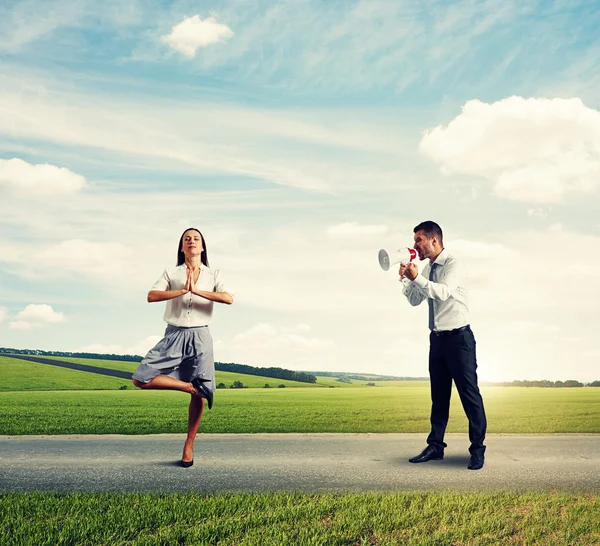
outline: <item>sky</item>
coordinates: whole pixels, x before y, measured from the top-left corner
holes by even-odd
[[[314,1],[171,1],[5,0],[0,7],[0,347],[144,355],[162,337],[164,303],[147,304],[146,293],[166,268],[175,265],[178,237],[192,225],[205,236],[210,266],[218,269],[235,295],[234,306],[215,305],[212,327],[216,361],[314,371],[345,371],[419,377],[428,375],[428,306],[411,307],[402,293],[396,269],[384,273],[376,261],[379,249],[398,250],[412,245],[414,226],[427,219],[441,224],[445,247],[466,266],[471,325],[477,341],[478,375],[486,381],[600,379],[599,314],[600,274],[600,6],[594,1]]]

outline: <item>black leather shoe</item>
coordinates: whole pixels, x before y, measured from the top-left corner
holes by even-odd
[[[482,454],[472,454],[470,457],[469,462],[467,468],[471,470],[477,470],[481,469],[484,465],[484,455]]]
[[[444,454],[443,450],[433,446],[429,445],[418,455],[408,460],[412,463],[417,463],[426,462],[432,460],[442,460]]]
[[[191,382],[194,387],[198,390],[202,397],[206,399],[208,404],[208,408],[211,409],[213,404],[213,392],[204,384],[209,380],[205,380],[200,378],[194,378]]]
[[[194,461],[193,459],[190,461],[185,461],[181,460],[180,463],[181,467],[186,468],[193,466]]]

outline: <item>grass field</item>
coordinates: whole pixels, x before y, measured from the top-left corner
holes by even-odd
[[[261,432],[423,432],[429,431],[429,383],[414,381],[380,382],[374,388],[334,382],[334,378],[320,377],[324,386],[335,385],[342,388],[320,388],[302,383],[227,372],[217,372],[217,382],[231,383],[236,379],[253,388],[219,390],[215,395],[215,408],[205,412],[201,430],[214,433]],[[127,380],[8,358],[0,356],[0,415],[0,434],[95,434],[112,433],[135,434],[184,432],[186,428],[186,413],[189,397],[181,393],[162,391],[139,391]],[[561,389],[483,386],[481,390],[485,401],[489,433],[558,433],[565,432],[600,433],[600,388]],[[466,432],[468,423],[454,391],[448,432]],[[134,370],[137,363],[74,358],[70,361],[129,371]],[[266,382],[275,386],[281,383],[297,388],[262,388]]]
[[[232,389],[216,391],[214,408],[204,414],[201,431],[214,433],[291,432],[427,432],[429,428],[429,388],[425,385],[415,385],[408,383],[402,386],[358,389]],[[186,428],[186,412],[189,396],[177,392],[129,390],[113,391],[0,392],[0,434],[63,434],[112,433],[135,434],[184,432]],[[542,433],[565,432],[600,433],[600,389],[563,389],[484,387],[482,391],[486,406],[489,433]],[[468,424],[457,396],[454,392],[448,432],[466,432]]]
[[[219,495],[179,494],[0,494],[0,543],[4,545],[33,546],[69,544],[152,545],[180,544],[259,545],[368,545],[477,546],[516,545],[591,545],[600,543],[600,498],[596,495],[501,493],[462,494],[402,492],[398,493],[305,494],[293,493]]]
[[[0,391],[74,390],[117,390],[123,387],[134,389],[131,381],[75,370],[4,357],[0,357]],[[315,385],[300,382],[228,372],[217,371],[215,376],[217,384],[224,383],[228,389],[236,381],[240,381],[248,388],[263,388],[265,384],[269,384],[273,389],[282,384],[289,388],[293,387],[312,388],[326,386],[321,384]],[[138,364],[134,362],[109,361],[90,359],[44,357],[98,367],[130,372],[134,372]],[[348,386],[342,383],[334,383],[338,386]]]
[[[317,383],[313,384],[251,375],[228,372],[216,371],[216,383],[224,382],[228,388],[235,380],[239,380],[250,388],[261,388],[268,382],[272,388],[282,383],[289,387],[341,387],[348,388],[363,387],[372,382],[377,386],[390,386],[407,383],[406,381],[380,381],[376,380],[362,381],[353,380],[349,383],[337,381],[336,377],[322,376],[317,376]],[[123,371],[134,372],[138,365],[138,362],[132,362],[113,360],[104,360],[85,358],[42,356],[47,359],[57,360],[113,369]],[[0,356],[0,372],[12,362],[17,366],[25,365],[28,361],[10,359]],[[0,390],[21,390],[29,386],[24,383],[19,383],[15,389],[4,389],[0,384]],[[27,390],[38,390],[36,389],[27,388]],[[86,388],[84,384],[81,388]],[[46,366],[41,364],[38,366]]]
[[[102,544],[125,545],[198,544],[241,545],[396,545],[451,546],[510,545],[600,545],[600,496],[592,495],[505,492],[472,494],[443,492],[359,493],[310,494],[286,493],[198,495],[192,492],[185,494],[54,494],[48,493],[0,494],[0,545]],[[429,428],[429,384],[425,382],[375,382],[377,387],[365,387],[363,382],[341,383],[330,377],[319,377],[317,386],[228,372],[217,372],[217,382],[231,383],[236,379],[253,388],[218,390],[214,409],[205,413],[200,432],[427,432]],[[0,434],[105,434],[185,433],[188,396],[177,392],[132,390],[130,381],[0,357]],[[600,388],[556,389],[482,386],[490,433],[600,433]],[[467,422],[457,395],[454,391],[448,432],[467,432]],[[137,363],[68,358],[75,362],[133,372]],[[292,388],[261,388],[267,382],[273,386],[283,383]]]

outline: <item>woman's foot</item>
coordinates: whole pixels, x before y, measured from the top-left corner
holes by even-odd
[[[193,462],[193,441],[186,440],[184,446],[183,455],[181,461],[182,466],[187,467],[192,466]]]
[[[198,392],[198,396],[202,397],[206,399],[208,404],[208,408],[211,409],[213,404],[213,397],[214,397],[213,393],[206,384],[207,380],[196,378],[192,380],[192,384]]]

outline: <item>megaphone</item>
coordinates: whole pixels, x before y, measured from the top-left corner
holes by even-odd
[[[417,255],[416,251],[412,248],[405,248],[389,254],[385,249],[381,249],[378,256],[379,264],[383,270],[388,271],[391,265],[402,263],[408,263],[414,260]]]

